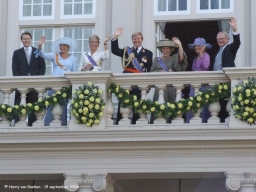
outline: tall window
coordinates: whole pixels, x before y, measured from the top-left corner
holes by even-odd
[[[70,18],[70,16],[73,18],[90,17],[94,17],[95,13],[96,1],[94,0],[62,0],[62,18]]]
[[[222,12],[232,12],[233,10],[233,0],[197,0],[197,9],[198,13],[210,13],[217,12],[215,13]]]
[[[47,52],[52,52],[51,50],[51,46],[53,42],[53,28],[41,28],[35,29],[31,28],[27,28],[22,30],[23,32],[26,31],[30,32],[32,36],[32,46],[36,47],[37,49],[38,45],[38,41],[41,36],[46,36],[46,40],[44,44],[43,43],[43,48],[44,52],[49,53]],[[51,75],[52,71],[52,62],[47,60],[45,60],[46,64],[46,71],[45,75]]]
[[[74,28],[63,28],[64,36],[66,37],[70,37],[76,40],[78,44],[78,45],[77,49],[73,51],[74,56],[77,58],[77,64],[81,63],[80,62],[80,58],[82,53],[90,50],[89,47],[89,38],[93,33],[93,28],[91,27],[76,27]]]
[[[22,3],[20,7],[20,18],[23,19],[31,19],[29,20],[36,19],[48,19],[52,18],[53,14],[53,4],[52,0],[22,0]]]
[[[177,14],[188,14],[190,10],[190,0],[154,0],[155,14],[156,15],[160,15]]]

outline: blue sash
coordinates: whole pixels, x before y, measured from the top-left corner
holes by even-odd
[[[92,57],[90,55],[86,54],[87,56],[87,57],[93,66],[97,66],[98,67],[97,63],[96,63]]]
[[[163,69],[167,72],[169,72],[169,71],[166,66],[163,62],[160,57],[157,57],[158,62]]]
[[[143,70],[140,65],[137,59],[135,58],[133,58],[133,63],[135,67],[138,71],[143,72]],[[131,50],[127,45],[127,53],[129,57],[131,53]]]

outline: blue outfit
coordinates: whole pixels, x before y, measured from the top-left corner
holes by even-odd
[[[62,68],[57,64],[56,59],[56,53],[43,53],[45,52],[41,50],[38,55],[47,60],[48,60],[52,61],[53,65],[53,68],[52,75],[64,75],[65,72],[77,71],[77,67],[76,58],[74,55],[71,55],[67,58],[65,59],[64,60],[58,52],[58,59],[59,63],[64,67]],[[68,101],[66,98],[64,105],[62,106],[63,108],[63,112],[61,118],[62,124],[60,125],[65,126],[67,125],[67,105]],[[45,126],[49,126],[50,122],[53,120],[53,116],[51,112],[52,108],[52,106],[48,108],[46,114],[44,121],[45,121]],[[48,93],[49,97],[50,96],[54,93],[52,90],[49,90]]]

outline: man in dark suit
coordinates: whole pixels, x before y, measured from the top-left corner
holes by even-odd
[[[111,42],[111,50],[114,55],[121,57],[121,58],[127,60],[122,63],[124,69],[123,73],[133,73],[150,72],[151,67],[152,65],[153,53],[143,47],[142,48],[143,36],[141,32],[136,32],[132,34],[132,37],[133,47],[125,47],[124,49],[120,49],[118,43],[118,37],[122,35],[123,31],[124,30],[120,27],[118,28],[117,28],[113,36],[113,38]],[[135,88],[130,91],[130,94],[136,95],[139,100],[141,97],[141,91],[137,88]],[[135,124],[137,119],[139,119],[139,114],[137,114],[133,113],[132,122],[132,124]],[[117,123],[122,117],[122,116],[120,112],[120,101],[119,103],[117,117]],[[136,59],[135,61],[131,59],[128,63],[129,58],[133,58],[133,54]],[[130,49],[131,53],[130,55],[129,51]]]
[[[223,69],[225,67],[235,67],[235,63],[234,63],[236,55],[241,43],[240,40],[240,36],[237,30],[237,23],[235,18],[232,18],[230,22],[229,23],[233,31],[233,42],[229,44],[228,45],[229,39],[229,35],[225,32],[219,32],[217,35],[217,42],[220,48],[220,49],[215,58],[213,69],[214,71],[218,71]],[[219,114],[220,119],[221,117],[221,122],[225,122],[225,118],[228,117],[228,112],[227,114],[226,107],[227,101],[220,99],[221,110]]]
[[[23,47],[19,49],[14,51],[12,59],[12,68],[13,76],[29,76],[40,75],[44,75],[45,73],[46,68],[44,59],[38,56],[36,59],[34,52],[37,49],[31,46],[32,36],[29,32],[25,32],[21,34],[21,41],[23,45]],[[26,101],[28,103],[33,103],[38,101],[38,95],[36,91],[31,91],[27,94]],[[20,96],[21,96],[19,92],[17,90],[15,93],[15,100],[14,105],[19,105],[21,100]],[[36,120],[36,118],[35,114],[31,114],[28,119],[28,125],[32,127],[32,123]]]

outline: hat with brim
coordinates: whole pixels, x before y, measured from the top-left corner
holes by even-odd
[[[163,39],[165,40],[160,40],[160,41],[156,43],[156,47],[158,48],[165,47],[173,47],[174,48],[178,46],[172,41],[168,39]]]
[[[64,44],[69,45],[69,50],[70,52],[74,51],[77,47],[77,43],[76,40],[73,39],[68,37],[64,37],[62,38],[61,38],[57,40],[52,44],[51,48],[52,52],[59,53],[60,51],[60,44]]]
[[[205,48],[211,49],[212,45],[208,43],[205,42],[207,41],[203,38],[197,38],[195,39],[193,44],[188,44],[188,47],[193,50],[194,50],[196,45],[205,46],[207,47]]]

